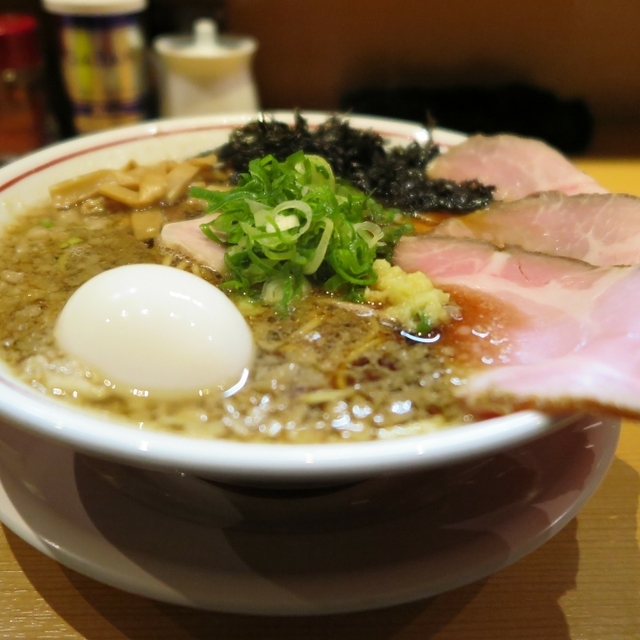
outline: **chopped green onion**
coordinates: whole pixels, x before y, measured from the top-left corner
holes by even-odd
[[[368,221],[357,223],[353,226],[356,230],[367,243],[371,247],[378,245],[376,244],[385,236],[379,225]]]
[[[363,289],[377,279],[372,264],[377,258],[389,256],[399,238],[411,230],[411,226],[400,224],[401,212],[385,208],[359,190],[344,181],[336,179],[328,162],[323,158],[298,152],[280,163],[271,155],[249,163],[249,172],[241,175],[237,187],[229,191],[211,191],[201,188],[192,188],[189,195],[207,201],[209,212],[219,212],[218,217],[200,226],[204,233],[212,240],[226,247],[225,258],[228,276],[223,285],[227,290],[259,298],[266,304],[276,306],[286,312],[295,298],[305,295],[313,285],[355,300],[362,299]]]
[[[60,244],[60,248],[66,248],[83,242],[83,239],[78,237],[71,237],[64,242]]]
[[[324,230],[314,253],[311,259],[303,268],[303,273],[307,275],[315,273],[323,262],[325,258],[334,227],[332,220],[328,218],[323,218],[321,222],[324,226]]]
[[[416,321],[417,326],[416,327],[415,332],[420,335],[425,335],[432,331],[434,327],[434,325],[431,319],[423,313],[419,313],[416,318],[417,322]]]

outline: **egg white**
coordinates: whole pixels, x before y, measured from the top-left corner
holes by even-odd
[[[146,395],[173,397],[202,393],[213,388],[227,390],[237,385],[245,378],[254,354],[254,346],[251,331],[242,315],[228,297],[216,287],[191,273],[167,266],[141,264],[122,266],[106,271],[86,282],[71,296],[57,319],[54,334],[59,346],[69,355],[87,365],[91,371],[103,374],[106,383],[121,391],[142,396]]]

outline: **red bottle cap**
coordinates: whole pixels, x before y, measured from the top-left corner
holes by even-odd
[[[13,68],[17,69],[34,66],[40,63],[42,59],[37,34],[37,22],[32,16],[24,14],[10,13],[0,15],[0,70]]]

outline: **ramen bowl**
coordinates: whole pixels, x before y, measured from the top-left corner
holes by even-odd
[[[575,422],[575,416],[553,417],[533,411],[520,412],[424,434],[376,441],[323,444],[303,444],[249,443],[197,438],[136,428],[105,416],[62,403],[20,381],[6,365],[0,370],[0,413],[9,424],[94,457],[139,468],[180,472],[226,483],[296,485],[348,482],[388,474],[406,473],[459,463],[521,445],[558,429],[569,422]],[[93,170],[121,167],[132,160],[144,165],[166,159],[181,159],[218,146],[226,141],[232,129],[255,118],[254,114],[157,121],[79,138],[43,149],[0,170],[0,224],[4,225],[30,208],[46,201],[50,185]],[[385,119],[349,117],[352,126],[374,130],[393,143],[404,144],[414,140],[425,142],[432,134],[436,142],[446,147],[462,140],[462,135],[439,129],[430,134],[418,125]],[[304,114],[311,124],[326,120],[327,114]],[[276,118],[285,120],[293,117],[291,113],[274,113]]]

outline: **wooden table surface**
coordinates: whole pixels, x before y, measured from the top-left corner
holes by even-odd
[[[640,640],[640,537],[639,532],[640,450],[640,424],[624,423],[616,457],[602,485],[576,518],[546,544],[522,560],[481,581],[431,599],[373,612],[309,618],[257,617],[203,612],[155,602],[107,587],[62,566],[29,546],[5,527],[0,527],[0,639],[172,640],[195,639],[309,639],[427,640]],[[578,164],[611,190],[640,194],[640,160],[582,160]]]

